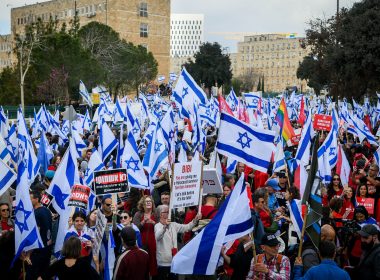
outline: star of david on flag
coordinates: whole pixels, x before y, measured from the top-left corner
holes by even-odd
[[[250,148],[250,143],[252,140],[252,139],[248,137],[248,133],[246,132],[242,133],[238,132],[239,136],[239,139],[236,141],[241,144],[242,149],[244,149],[246,147]]]

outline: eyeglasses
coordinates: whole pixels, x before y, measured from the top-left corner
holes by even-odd
[[[339,178],[333,178],[334,181],[339,181],[341,179]]]
[[[1,212],[7,212],[5,211],[9,212],[9,209],[1,209]]]
[[[160,212],[163,213],[168,213],[170,212],[162,211],[164,212]]]
[[[151,200],[147,200],[144,202],[148,203],[152,203],[152,201]]]
[[[130,217],[126,216],[120,216],[121,219],[128,219]]]

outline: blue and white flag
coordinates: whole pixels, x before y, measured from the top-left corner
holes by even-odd
[[[82,138],[77,131],[73,130],[72,131],[72,137],[74,140],[78,158],[82,157],[83,149],[87,148],[87,146],[83,140]]]
[[[253,226],[246,187],[244,181],[244,174],[243,172],[235,186],[225,201],[221,206],[216,215],[205,228],[180,250],[173,258],[171,268],[171,273],[198,275],[214,275],[218,262],[223,244],[237,239],[253,231]]]
[[[277,145],[276,147],[276,151],[274,157],[273,173],[274,172],[279,172],[286,169],[286,164],[285,157],[283,149],[283,144],[281,140]]]
[[[178,76],[177,75],[176,73],[172,72],[170,73],[169,74],[169,78],[171,82],[172,82],[176,81]]]
[[[40,163],[40,171],[41,175],[45,175],[45,174],[48,169],[49,164],[50,166],[50,161],[54,156],[53,152],[44,133],[42,131],[40,138],[40,143],[37,156]]]
[[[227,174],[231,174],[235,172],[237,165],[238,162],[235,160],[229,158],[227,159],[226,172]]]
[[[84,175],[84,184],[88,186],[92,186],[92,184],[94,177],[94,172],[97,171],[103,170],[105,167],[100,155],[96,149],[94,148],[93,147],[92,154],[88,163],[88,165]]]
[[[18,134],[17,133],[18,143],[18,164],[20,164],[20,161],[24,161],[24,164],[27,168],[27,175],[28,181],[31,185],[38,173],[40,168],[40,165],[37,157],[34,151],[34,149],[26,124],[25,120],[22,113],[21,109],[18,110],[17,120]]]
[[[198,86],[191,75],[187,72],[185,68],[183,68],[179,77],[176,85],[174,91],[179,94],[182,99],[182,105],[186,110],[190,110],[195,102],[199,104],[207,104],[208,102],[207,96],[204,92],[201,87]]]
[[[23,251],[27,252],[33,249],[44,248],[40,235],[39,230],[36,223],[34,211],[32,203],[30,199],[29,188],[30,184],[28,181],[28,162],[21,160],[18,165],[18,172],[17,181],[15,209],[15,255],[13,262],[17,260]],[[27,154],[29,152],[25,150],[23,154]]]
[[[150,181],[157,179],[158,172],[162,168],[167,169],[168,165],[168,151],[165,144],[165,140],[162,131],[161,126],[157,125],[152,136],[152,138],[149,142],[143,161],[143,167],[149,174]]]
[[[0,134],[4,139],[8,137],[8,132],[9,128],[8,119],[1,105],[0,108]]]
[[[17,150],[18,145],[17,134],[16,130],[16,126],[13,124],[10,128],[8,132],[8,136],[5,140],[7,145],[7,148],[13,161],[16,163],[17,162],[18,154],[18,148]],[[1,151],[0,153],[1,154]],[[1,156],[0,157],[1,159]]]
[[[80,95],[82,96],[84,101],[91,107],[93,106],[93,104],[90,96],[83,82],[81,81],[80,80],[79,91]]]
[[[112,225],[108,230],[106,229],[102,240],[102,244],[100,252],[104,261],[104,269],[103,280],[112,280],[113,278],[113,274],[115,261],[115,259],[116,261],[114,248],[116,247],[112,231]]]
[[[158,83],[163,83],[165,81],[166,77],[163,75],[159,75],[157,78]]]
[[[86,113],[84,117],[83,124],[83,128],[82,126],[83,130],[85,130],[90,131],[92,123],[91,122],[91,121],[88,109],[87,108]]]
[[[10,151],[8,149],[6,141],[5,141],[1,135],[0,136],[0,159],[3,160],[5,161],[3,162],[7,162],[12,158],[11,155]]]
[[[218,140],[216,146],[218,153],[225,155],[229,158],[234,159],[245,164],[254,169],[263,172],[267,172],[273,149],[273,143],[275,136],[275,132],[273,131],[265,130],[250,126],[227,114],[223,113],[222,112],[221,117]]]
[[[80,182],[79,178],[79,174],[76,157],[77,153],[74,140],[71,137],[70,141],[69,146],[64,155],[60,164],[57,169],[50,185],[47,192],[53,196],[52,204],[54,208],[60,216],[59,224],[58,229],[58,234],[56,240],[54,251],[56,254],[61,251],[65,235],[68,228],[68,222],[71,211],[68,205],[70,195],[72,186]]]
[[[136,143],[132,133],[130,131],[126,140],[125,141],[125,146],[122,157],[122,167],[127,169],[128,183],[131,186],[137,188],[144,189],[148,188],[148,181],[146,176],[144,172],[142,164],[140,160]]]
[[[2,160],[0,158],[0,196],[16,181],[17,177],[17,176],[13,170]]]
[[[112,131],[104,120],[102,118],[101,122],[99,134],[99,146],[98,150],[100,155],[101,155],[103,161],[103,163],[106,159],[117,146],[118,142],[114,135]]]
[[[259,101],[261,97],[261,94],[258,92],[252,92],[248,93],[244,93],[244,97],[247,105],[247,108],[255,109],[255,111],[258,107]]]
[[[123,129],[124,124],[122,123],[120,127],[119,138],[117,154],[116,161],[116,168],[120,168],[121,167],[122,159],[122,155],[124,150],[124,146],[123,135],[124,134]]]
[[[376,164],[380,166],[380,146],[375,152],[374,154],[374,158],[376,162]]]
[[[226,101],[231,109],[232,111],[236,111],[239,103],[239,101],[232,87],[231,90],[229,94],[226,99]]]
[[[301,239],[301,233],[303,225],[302,213],[302,209],[301,200],[295,199],[293,199],[289,202],[287,202],[288,210],[289,208],[290,217],[292,221],[292,223],[297,234],[299,239]]]
[[[125,113],[124,113],[126,109],[126,103],[122,104],[119,99],[117,99],[114,110],[113,115],[113,123],[116,124],[116,123],[124,121],[125,117]]]

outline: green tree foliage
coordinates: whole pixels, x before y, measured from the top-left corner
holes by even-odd
[[[380,2],[377,0],[364,0],[354,4],[350,10],[342,9],[338,17],[334,17],[327,19],[317,19],[310,22],[309,29],[306,31],[307,43],[311,50],[311,54],[302,61],[297,72],[297,78],[308,79],[308,85],[314,88],[318,92],[325,87],[331,90],[331,93],[335,95],[357,98],[367,93],[372,93],[380,88]]]
[[[227,54],[223,54],[221,47],[218,43],[206,43],[200,46],[200,50],[194,56],[195,62],[189,60],[184,66],[190,74],[194,77],[195,81],[201,84],[204,84],[205,87],[209,89],[217,84],[219,87],[225,84],[230,84],[231,78],[232,78],[231,63],[229,56]]]

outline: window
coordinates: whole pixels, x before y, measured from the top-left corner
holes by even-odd
[[[140,3],[140,8],[139,12],[141,17],[148,17],[148,10],[147,3],[143,2]]]
[[[140,37],[148,37],[148,24],[144,23],[141,23],[140,26]]]

